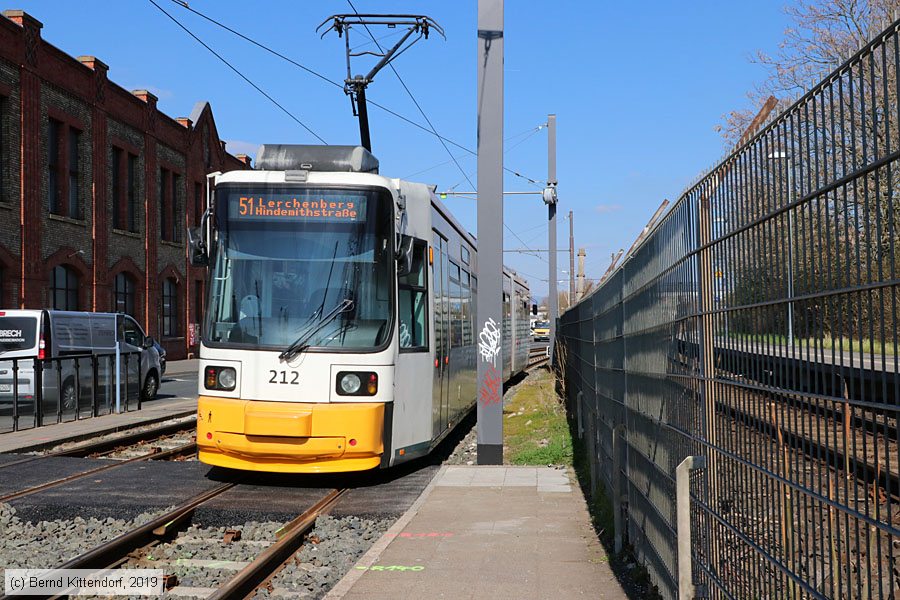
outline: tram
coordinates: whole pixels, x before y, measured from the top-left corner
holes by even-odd
[[[302,473],[347,472],[389,467],[429,453],[475,406],[477,341],[475,309],[478,286],[476,243],[435,196],[434,187],[378,175],[378,160],[362,147],[262,145],[255,170],[211,175],[209,207],[201,227],[188,232],[192,264],[208,264],[210,286],[201,338],[197,441],[200,461],[211,465],[244,470]],[[510,270],[503,270],[503,374],[505,379],[525,369],[530,338],[528,284]]]

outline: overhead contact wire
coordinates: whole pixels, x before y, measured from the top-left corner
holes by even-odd
[[[195,40],[215,56],[246,82],[250,85],[308,132],[325,145],[328,145],[326,141],[296,116],[246,76],[226,59],[213,49],[173,16],[164,9],[154,0],[147,0]]]
[[[438,134],[433,124],[394,66],[392,61],[388,65],[429,126],[432,132],[438,139],[450,158],[468,182],[474,189],[474,185],[469,177],[463,169],[444,141],[442,136]],[[385,52],[381,45],[372,33],[367,24],[363,23],[363,27],[380,52]],[[354,13],[359,14],[352,1],[347,0]]]
[[[256,46],[269,53],[338,88],[343,89],[343,85],[267,46],[251,38],[191,7],[183,0],[170,0],[174,3],[188,10],[194,14]],[[391,115],[419,129],[437,137],[444,142],[460,149],[473,156],[477,156],[477,152],[450,139],[440,135],[424,126],[387,107],[368,97],[367,103],[378,108]],[[544,182],[530,178],[510,168],[503,166],[504,171],[538,186]]]

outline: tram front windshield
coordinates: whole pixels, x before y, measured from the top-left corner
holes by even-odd
[[[385,345],[391,331],[392,211],[391,197],[384,189],[291,187],[283,186],[225,186],[217,188],[217,238],[211,280],[210,300],[202,338],[210,345],[283,350],[300,339],[304,348],[371,350]]]

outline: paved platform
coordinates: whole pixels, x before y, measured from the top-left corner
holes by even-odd
[[[557,599],[583,597],[608,600],[627,597],[610,569],[607,557],[592,528],[585,501],[571,471],[540,467],[444,466],[412,507],[330,592],[327,599],[463,598],[472,599]]]
[[[187,416],[196,413],[197,397],[192,398],[176,398],[152,401],[143,403],[141,410],[124,413],[107,415],[0,434],[0,453],[19,452],[31,452],[51,447],[65,441],[79,441],[141,425],[154,423],[181,416]]]

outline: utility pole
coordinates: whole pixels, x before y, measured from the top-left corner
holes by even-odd
[[[578,252],[578,277],[576,293],[577,293],[577,300],[580,301],[584,295],[585,281],[584,266],[586,253],[584,248],[580,248]]]
[[[550,366],[554,366],[554,356],[556,325],[558,314],[557,267],[557,231],[556,214],[557,194],[556,163],[556,115],[551,113],[548,117],[548,173],[547,186],[544,190],[543,199],[548,207],[549,292],[549,317],[550,329],[549,334],[550,356]]]
[[[503,196],[503,108],[504,0],[478,0],[477,52],[477,189],[478,289],[476,313],[479,330],[478,338],[477,461],[479,465],[499,465],[503,464],[502,373],[503,368],[502,343]]]
[[[573,306],[575,302],[575,290],[574,249],[574,226],[573,213],[570,209],[569,214],[569,296],[569,307]]]

